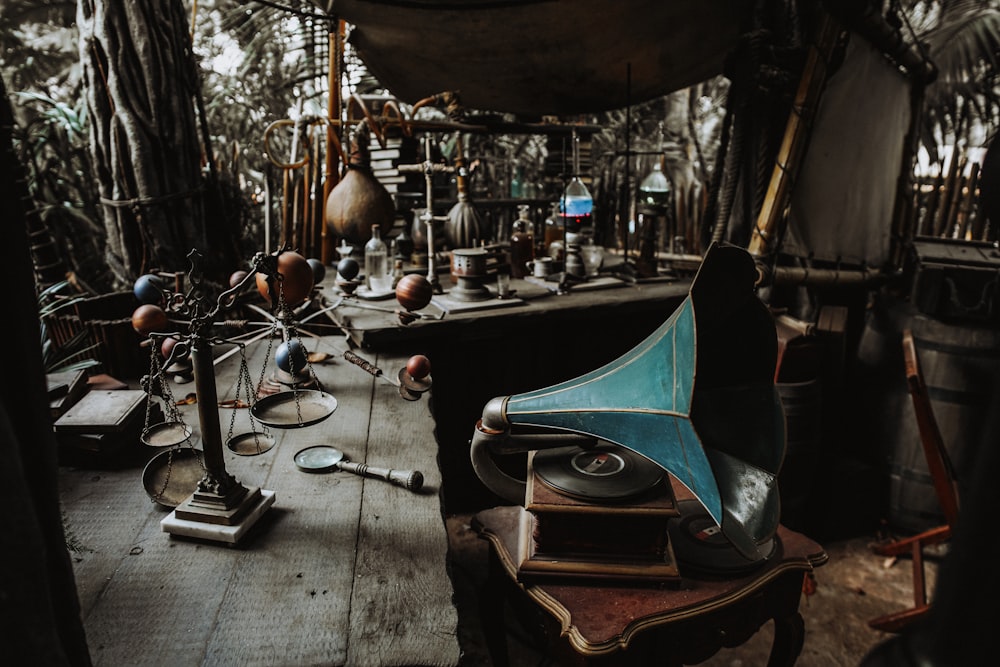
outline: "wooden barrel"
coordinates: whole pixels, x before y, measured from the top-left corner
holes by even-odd
[[[868,311],[849,379],[850,395],[846,400],[849,412],[845,417],[847,421],[844,447],[848,454],[883,470],[891,458],[900,425],[904,420],[912,421],[912,409],[908,407],[909,402],[902,350],[902,331],[909,327],[916,312],[907,300],[883,293],[878,293]],[[909,410],[905,415],[901,414],[904,409]]]
[[[811,492],[814,488],[822,443],[822,383],[819,378],[798,382],[780,382],[776,384],[785,414],[786,430],[786,452],[779,474],[778,485],[781,502],[781,523],[792,529],[801,531],[805,529],[808,520],[806,508]]]
[[[1000,426],[1000,412],[996,408],[996,399],[1000,394],[1000,329],[946,322],[924,315],[915,315],[911,322],[916,350],[936,420],[959,481],[959,492],[972,474],[977,453],[981,447],[996,446],[995,438]],[[919,531],[943,524],[944,520],[925,461],[912,404],[908,402],[900,413],[900,421],[889,467],[890,479],[889,517],[892,527],[908,531]]]

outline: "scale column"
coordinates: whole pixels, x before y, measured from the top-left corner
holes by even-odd
[[[224,458],[211,342],[201,336],[195,336],[192,342],[192,360],[205,467],[205,474],[194,493],[161,521],[161,528],[169,533],[235,544],[274,502],[274,492],[246,487],[227,471]]]
[[[205,475],[198,485],[195,497],[204,496],[203,503],[230,509],[240,501],[247,490],[236,478],[227,471],[224,459],[222,437],[218,409],[218,399],[211,344],[203,337],[196,337],[193,342],[191,355],[197,398],[197,407],[204,454]]]

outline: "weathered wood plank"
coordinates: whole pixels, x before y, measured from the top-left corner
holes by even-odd
[[[339,400],[337,409],[327,420],[306,428],[285,430],[278,446],[260,457],[241,457],[247,464],[258,458],[267,463],[257,471],[268,475],[258,482],[278,495],[275,505],[270,511],[271,526],[267,524],[240,558],[222,602],[219,615],[205,660],[212,665],[345,664],[347,652],[350,606],[358,516],[361,503],[361,480],[342,473],[312,474],[297,470],[293,454],[308,446],[326,444],[343,449],[350,441],[363,440],[368,428],[367,396],[374,378],[361,373],[345,372],[341,364],[329,363],[313,365],[318,381]],[[303,343],[310,352],[321,347],[315,339],[303,338]],[[260,358],[252,364],[259,370]]]
[[[458,660],[457,612],[450,599],[451,583],[446,571],[447,541],[439,495],[442,480],[437,463],[432,421],[426,394],[419,402],[404,401],[393,387],[381,381],[373,387],[371,427],[368,434],[367,463],[374,466],[421,470],[426,481],[418,494],[380,480],[365,480],[359,531],[357,565],[351,617],[351,642],[348,647],[349,665],[410,665],[418,662],[423,665],[456,665]],[[386,374],[394,376],[405,363],[405,357],[380,355],[376,361]]]

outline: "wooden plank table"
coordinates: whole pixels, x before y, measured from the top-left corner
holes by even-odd
[[[344,337],[302,338],[307,350],[330,353],[328,361],[313,366],[318,380],[339,401],[336,411],[322,423],[300,429],[272,429],[276,446],[259,456],[240,456],[225,450],[227,470],[246,485],[274,491],[276,502],[235,548],[168,535],[159,526],[167,510],[152,503],[141,482],[142,466],[60,468],[61,495],[88,642],[95,665],[454,665],[458,664],[457,616],[446,566],[447,538],[440,498],[441,479],[428,400],[404,402],[395,387],[343,361]],[[292,456],[304,446],[329,444],[345,452],[350,460],[383,467],[421,470],[426,481],[417,494],[384,481],[341,472],[310,474],[297,469]],[[234,397],[240,355],[234,355],[216,367],[219,401]],[[266,340],[248,346],[248,366],[256,383],[267,352]],[[407,357],[367,354],[368,359],[389,371],[399,370]],[[182,406],[183,419],[198,433],[196,405]],[[248,410],[237,410],[235,434],[248,430]],[[223,437],[227,435],[232,411],[219,409]],[[193,385],[171,385],[176,399],[193,390]]]
[[[599,318],[624,320],[637,315],[652,313],[664,320],[686,296],[690,285],[690,280],[652,279],[633,284],[605,279],[600,287],[580,286],[561,294],[554,294],[557,284],[534,279],[511,279],[510,285],[515,294],[512,300],[492,299],[455,310],[448,310],[455,302],[448,299],[448,291],[453,285],[449,276],[443,275],[439,278],[446,293],[418,312],[424,317],[404,325],[395,314],[366,307],[398,309],[399,305],[392,299],[370,302],[353,297],[345,299],[331,314],[332,318],[359,347],[378,350],[397,348],[402,344],[409,350],[443,341],[470,340],[492,340],[509,335],[521,335],[535,327],[540,319],[547,321],[560,320],[571,326]],[[337,301],[339,295],[332,291],[327,298],[331,303]],[[496,285],[487,283],[487,288],[496,295]]]

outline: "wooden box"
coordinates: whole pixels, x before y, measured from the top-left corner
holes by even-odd
[[[1000,322],[1000,251],[990,243],[961,241],[949,239],[921,239],[912,243],[911,264],[913,279],[911,299],[917,309],[924,314],[943,320],[988,323]]]

